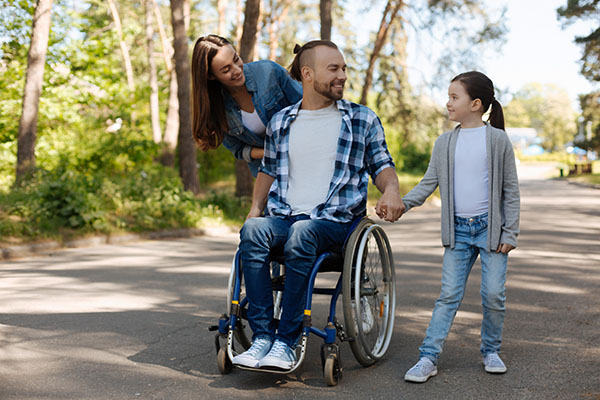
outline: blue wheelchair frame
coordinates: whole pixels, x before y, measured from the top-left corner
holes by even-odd
[[[303,362],[306,349],[307,338],[311,333],[321,337],[326,345],[334,345],[338,334],[336,326],[336,304],[342,290],[343,250],[341,254],[333,251],[326,251],[318,256],[311,270],[308,283],[301,338],[301,354],[293,368],[289,370],[269,370],[239,366],[235,366],[242,369],[287,374],[297,369]],[[248,301],[246,297],[240,300],[242,273],[240,258],[240,251],[238,250],[235,256],[234,265],[236,269],[236,276],[230,308],[229,318],[219,320],[219,334],[227,336],[227,351],[230,361],[234,356],[232,352],[233,337],[238,321],[241,317],[241,310],[247,305]],[[311,321],[312,299],[313,294],[331,295],[327,324],[325,329],[320,329],[313,327]],[[318,273],[326,262],[334,263],[340,267],[331,271],[341,273],[334,288],[314,288],[315,282]],[[348,239],[360,221],[363,215],[353,220],[344,243],[344,249]]]

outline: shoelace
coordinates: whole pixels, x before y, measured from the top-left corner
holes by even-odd
[[[250,349],[247,352],[247,354],[253,357],[255,357],[264,345],[265,345],[269,342],[265,339],[257,339],[252,345]]]
[[[487,361],[488,365],[499,365],[501,364],[501,360],[498,355],[497,353],[492,353],[487,355]]]
[[[270,355],[274,357],[280,358],[285,352],[286,348],[287,350],[287,345],[284,343],[280,341],[276,341],[270,351]]]
[[[421,372],[423,373],[425,371],[427,363],[425,361],[419,360],[416,366],[414,367],[417,369]]]

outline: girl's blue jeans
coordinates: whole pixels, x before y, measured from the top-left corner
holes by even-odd
[[[426,357],[437,363],[455,316],[464,296],[467,280],[476,259],[480,254],[482,267],[481,274],[481,293],[483,312],[483,319],[481,329],[481,343],[480,350],[483,355],[499,351],[501,346],[503,325],[505,313],[505,288],[507,265],[507,254],[487,250],[487,237],[488,217],[487,213],[475,217],[467,218],[455,217],[455,249],[446,248],[443,259],[441,293],[435,304],[431,320],[424,341],[419,349],[420,357]]]
[[[318,255],[325,251],[336,248],[341,249],[351,224],[322,220],[311,220],[307,214],[284,218],[271,216],[247,219],[240,233],[241,242],[239,246],[247,296],[249,301],[248,312],[248,320],[253,333],[253,340],[259,338],[278,339],[290,346],[294,346],[301,333],[303,312],[306,301],[308,279],[314,263]],[[273,301],[269,257],[273,253],[283,254],[285,259],[285,285],[282,297],[282,313],[277,332],[273,321]]]

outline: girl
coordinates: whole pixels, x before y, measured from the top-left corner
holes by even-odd
[[[302,96],[302,89],[300,84],[292,79],[284,68],[271,61],[260,61],[244,64],[229,41],[217,35],[208,35],[197,39],[193,51],[191,68],[192,74],[192,125],[194,137],[201,150],[205,151],[219,147],[222,143],[238,158],[246,161],[253,175],[255,177],[263,155],[265,128],[273,115],[282,109],[301,100]]]
[[[439,185],[442,203],[442,242],[445,249],[443,260],[441,293],[436,302],[426,336],[420,348],[420,360],[405,374],[405,380],[413,382],[425,382],[428,378],[437,374],[437,363],[444,343],[463,297],[468,276],[478,254],[481,258],[481,292],[483,311],[480,349],[485,370],[490,373],[503,373],[507,370],[499,355],[505,310],[505,285],[508,253],[517,246],[520,199],[514,154],[511,143],[504,131],[504,118],[501,105],[494,97],[493,82],[481,72],[472,71],[458,75],[452,80],[448,90],[449,99],[446,106],[451,120],[460,123],[452,131],[444,133],[436,140],[428,168],[421,182],[403,198],[406,209],[421,205]],[[482,122],[482,116],[492,105],[488,123]]]

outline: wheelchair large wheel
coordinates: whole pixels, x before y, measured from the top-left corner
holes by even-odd
[[[395,277],[394,264],[390,244],[382,228],[366,217],[360,221],[347,241],[344,256],[343,283],[343,305],[345,328],[349,338],[354,338],[350,342],[351,349],[358,362],[364,366],[370,366],[382,357],[388,349],[393,331],[395,310]]]

